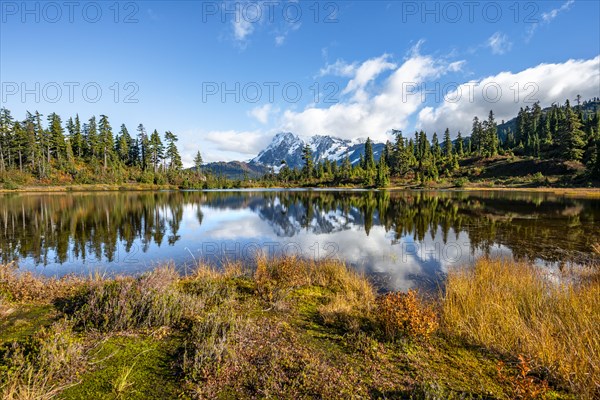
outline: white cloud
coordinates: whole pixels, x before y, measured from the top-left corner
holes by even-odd
[[[298,30],[301,26],[300,21],[292,21],[288,18],[281,18],[283,12],[278,8],[282,5],[273,2],[257,1],[251,1],[246,0],[234,2],[222,2],[222,12],[231,15],[231,25],[233,29],[233,37],[237,45],[245,48],[251,35],[267,26],[273,28],[269,31],[274,37],[274,42],[276,46],[282,46],[291,32]]]
[[[356,69],[356,63],[350,64],[346,63],[344,60],[338,59],[335,63],[331,64],[327,64],[325,67],[321,68],[319,72],[318,77],[328,76],[329,75],[333,76],[346,77],[351,77],[355,73]]]
[[[184,132],[180,135],[181,141],[184,144],[181,149],[182,160],[185,166],[191,166],[197,151],[201,152],[204,162],[247,160],[255,156],[271,141],[274,131],[263,131],[259,130],[249,131],[223,130],[206,132],[206,131],[195,130],[193,131]]]
[[[527,43],[533,36],[538,27],[547,24],[551,22],[561,13],[569,10],[572,4],[574,4],[575,0],[568,0],[558,8],[553,9],[547,12],[543,12],[541,15],[542,18],[540,22],[533,23],[528,30],[526,38]]]
[[[507,35],[500,32],[495,32],[487,41],[487,46],[491,48],[492,53],[500,55],[504,54],[509,51],[512,47],[512,43],[508,39]]]
[[[274,108],[272,104],[269,103],[262,106],[258,106],[249,111],[248,115],[254,118],[258,121],[263,124],[267,124],[269,120],[269,116],[274,113],[278,112],[279,110],[278,108]]]
[[[344,94],[355,92],[355,98],[359,100],[366,99],[365,87],[382,73],[388,70],[395,69],[397,65],[388,61],[391,55],[385,54],[380,57],[368,60],[361,64],[354,72],[354,78],[349,81],[346,87],[341,93]]]
[[[242,18],[237,18],[231,21],[234,29],[234,36],[236,40],[240,41],[244,41],[254,31],[254,27],[252,23]]]
[[[428,133],[441,132],[448,126],[454,138],[460,129],[465,135],[469,135],[474,115],[484,119],[492,108],[498,122],[514,117],[521,107],[539,100],[543,107],[555,102],[561,103],[579,94],[584,98],[597,97],[600,84],[600,56],[587,60],[569,60],[562,63],[542,64],[520,71],[507,71],[470,81],[462,81],[453,86],[456,90],[446,94],[444,101],[426,107],[422,98],[431,99],[431,94],[421,93],[420,84],[431,90],[443,75],[460,71],[465,61],[449,61],[413,51],[402,62],[394,63],[387,54],[358,63],[348,63],[339,60],[323,68],[322,73],[347,77],[347,94],[337,103],[327,107],[312,104],[303,109],[292,107],[281,110],[270,103],[256,107],[246,113],[266,127],[252,131],[238,131],[232,130],[190,133],[182,143],[194,143],[181,154],[188,166],[199,148],[206,161],[225,161],[250,159],[266,146],[276,132],[290,131],[302,136],[327,134],[347,139],[353,139],[369,136],[378,142],[390,139],[388,132],[394,128],[409,132],[413,129],[425,129]]]
[[[302,136],[318,134],[328,134],[349,139],[368,136],[377,140],[388,140],[387,132],[391,129],[406,127],[410,116],[421,108],[421,95],[406,96],[407,91],[426,81],[434,80],[447,73],[459,70],[462,65],[461,61],[451,63],[425,55],[421,55],[418,50],[419,42],[411,52],[408,58],[399,66],[389,61],[389,56],[385,54],[379,57],[368,60],[353,68],[348,68],[349,64],[338,62],[336,67],[325,67],[330,71],[340,71],[346,74],[353,72],[344,92],[354,94],[350,100],[345,100],[326,108],[308,107],[301,111],[285,110],[282,120],[282,130],[294,132]],[[370,82],[387,71],[391,71],[375,89],[367,87]]]
[[[576,0],[568,0],[558,8],[556,9],[552,9],[551,11],[542,13],[542,20],[547,23],[551,22],[551,21],[557,17],[560,12],[567,11],[570,7],[575,1]]]
[[[270,139],[265,137],[265,133],[257,130],[255,131],[242,131],[228,130],[226,131],[212,131],[204,135],[205,140],[214,144],[213,148],[220,151],[234,151],[252,156],[257,154]]]
[[[584,98],[597,97],[600,84],[600,55],[590,60],[569,60],[563,63],[541,64],[519,72],[504,72],[460,85],[457,90],[447,94],[445,102],[437,107],[426,107],[419,111],[417,126],[431,132],[435,130],[439,132],[449,127],[454,137],[459,129],[465,134],[469,134],[473,117],[485,118],[490,109],[494,111],[497,121],[512,119],[520,108],[539,100],[542,107],[547,106],[554,102],[562,103],[567,99],[573,99],[578,93]]]
[[[301,23],[299,22],[284,21],[275,31],[275,44],[277,47],[282,46],[285,42],[290,33],[297,30],[301,28]]]
[[[283,35],[279,35],[275,37],[275,42],[276,46],[280,46],[284,44],[286,38],[287,37]]]

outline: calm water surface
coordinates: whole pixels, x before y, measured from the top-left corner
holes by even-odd
[[[570,263],[588,263],[593,261],[592,244],[600,241],[600,200],[570,198],[542,193],[504,192],[339,191],[267,190],[261,191],[147,192],[36,194],[0,194],[0,255],[3,262],[16,261],[21,269],[46,275],[85,274],[92,272],[136,274],[171,259],[184,271],[198,260],[206,260],[218,264],[225,259],[249,259],[258,249],[271,255],[296,254],[311,258],[337,257],[366,273],[382,290],[403,290],[416,286],[435,287],[450,266],[467,264],[481,254],[504,255],[533,260],[552,269]]]

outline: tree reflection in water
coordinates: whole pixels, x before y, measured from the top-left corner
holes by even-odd
[[[594,241],[600,240],[600,200],[559,197],[551,194],[515,192],[337,191],[239,191],[189,192],[72,193],[66,194],[0,194],[0,247],[2,262],[26,261],[32,266],[69,263],[84,264],[90,260],[108,265],[121,261],[132,253],[151,255],[154,261],[173,258],[177,261],[189,255],[189,247],[207,241],[238,240],[247,241],[252,239],[252,228],[247,233],[214,236],[215,215],[221,223],[242,218],[252,227],[260,227],[261,240],[291,241],[308,236],[321,242],[336,241],[339,256],[355,263],[352,254],[356,246],[369,243],[383,252],[408,244],[445,245],[451,242],[466,241],[469,253],[488,253],[498,247],[508,249],[514,257],[555,262],[590,262]],[[362,266],[370,273],[376,273],[379,261],[373,256]],[[432,269],[443,272],[443,265],[438,262]],[[376,238],[372,237],[375,227],[379,230]]]

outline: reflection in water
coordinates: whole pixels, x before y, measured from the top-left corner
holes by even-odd
[[[480,254],[511,254],[516,257],[551,263],[574,262],[590,262],[592,245],[600,236],[600,201],[559,197],[552,194],[512,192],[408,192],[344,191],[216,191],[212,192],[145,192],[77,194],[13,194],[0,196],[0,254],[3,262],[16,260],[21,267],[46,274],[88,273],[99,268],[110,273],[138,273],[164,260],[174,260],[180,267],[202,257],[211,261],[249,256],[259,248],[271,254],[300,253],[306,257],[338,256],[371,276],[382,288],[403,289],[416,285],[434,285],[450,265],[467,263]]]

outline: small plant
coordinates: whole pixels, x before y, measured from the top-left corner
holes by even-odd
[[[543,399],[548,391],[548,385],[546,381],[531,376],[530,371],[531,373],[530,361],[522,355],[518,356],[519,361],[518,366],[518,373],[516,374],[508,372],[505,364],[501,361],[499,362],[497,367],[499,379],[500,381],[508,384],[512,389],[511,398],[523,400],[530,400]]]
[[[11,181],[5,181],[3,185],[3,188],[7,190],[14,190],[19,189],[19,185]]]
[[[436,316],[432,309],[421,303],[417,295],[417,291],[410,290],[406,293],[395,292],[387,294],[379,298],[377,302],[376,314],[386,336],[391,339],[401,336],[420,337],[427,338],[437,329],[438,325]]]
[[[460,188],[464,187],[468,184],[469,180],[468,179],[464,177],[460,177],[454,181],[454,186],[458,188]]]
[[[134,363],[130,366],[123,366],[119,372],[119,373],[112,383],[113,392],[118,399],[124,398],[124,396],[129,390],[134,383],[130,380],[130,376],[134,368],[136,363]]]

